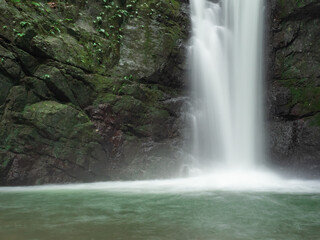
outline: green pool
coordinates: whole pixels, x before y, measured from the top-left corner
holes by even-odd
[[[0,240],[89,240],[114,239],[137,240],[145,239],[156,240],[256,240],[315,240],[320,239],[320,183],[315,181],[271,181],[260,188],[252,184],[253,180],[247,181],[247,185],[240,181],[240,185],[235,185],[235,181],[225,185],[212,182],[212,177],[161,181],[102,183],[58,186],[49,186],[22,188],[0,188]]]

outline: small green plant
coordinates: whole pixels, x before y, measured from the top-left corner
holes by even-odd
[[[127,16],[129,15],[129,12],[126,10],[121,9],[119,10],[118,10],[116,14],[120,17],[122,17],[122,15]]]
[[[30,3],[35,6],[40,7],[42,5],[40,3],[33,1]]]
[[[131,75],[127,76],[123,76],[125,77],[122,79],[127,80],[133,80],[133,76]]]
[[[49,74],[45,74],[41,77],[44,79],[50,79],[51,76]]]
[[[97,22],[101,22],[102,21],[102,17],[101,16],[97,16],[96,18]]]
[[[17,35],[16,33],[17,37],[21,37],[25,36],[25,33],[17,33]]]
[[[20,24],[21,28],[22,26],[23,28],[28,26],[31,25],[29,22],[25,21],[21,21]]]
[[[62,33],[61,32],[60,28],[56,27],[54,28],[58,33]]]

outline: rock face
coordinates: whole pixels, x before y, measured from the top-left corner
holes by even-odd
[[[173,176],[179,169],[181,156],[178,154],[183,144],[181,137],[184,122],[183,109],[187,101],[183,93],[186,52],[186,43],[189,32],[188,4],[183,1],[171,0],[57,1],[22,1],[0,0],[0,7],[0,109],[0,185],[25,185],[68,182],[76,182],[119,179],[138,179]]]
[[[52,1],[0,0],[0,185],[30,185],[35,184],[140,179],[176,176],[183,163],[183,132],[188,98],[184,96],[186,61],[186,44],[189,32],[188,0],[125,0],[103,1],[93,0],[67,1]],[[279,168],[297,170],[301,174],[320,176],[320,0],[268,0],[270,10],[269,49],[268,59],[269,63],[267,100],[272,164]]]
[[[280,166],[286,169],[291,169],[300,174],[307,174],[313,177],[320,176],[320,65],[320,0],[306,0],[302,1],[290,0],[273,0],[269,2],[271,7],[270,22],[271,27],[270,54],[269,58],[271,63],[269,74],[268,108],[270,124],[271,159],[276,166]]]

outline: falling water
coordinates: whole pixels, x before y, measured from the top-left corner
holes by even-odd
[[[194,89],[194,153],[200,163],[225,165],[229,168],[254,168],[263,157],[262,94],[261,88],[262,82],[262,64],[263,46],[262,42],[263,28],[263,0],[191,0],[192,21],[193,33],[191,50],[192,78]]]

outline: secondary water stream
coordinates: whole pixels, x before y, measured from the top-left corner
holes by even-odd
[[[209,174],[182,179],[154,181],[118,182],[49,186],[0,188],[0,239],[7,240],[110,240],[181,240],[315,240],[320,238],[320,181],[288,180],[264,170],[259,166],[264,158],[263,150],[262,107],[262,60],[263,0],[223,0],[219,1],[199,0],[191,0],[193,33],[191,53],[193,65],[193,77],[195,90],[194,137],[194,154],[202,166],[215,166]]]

